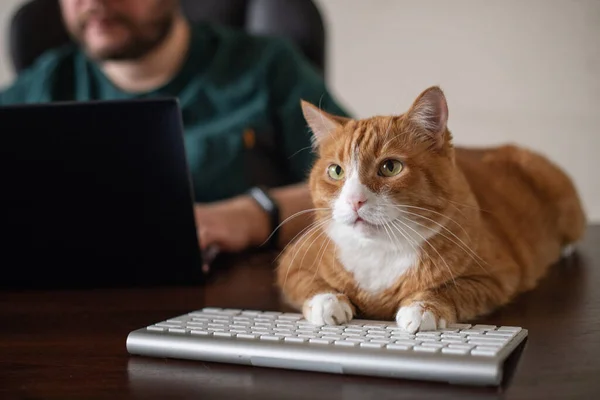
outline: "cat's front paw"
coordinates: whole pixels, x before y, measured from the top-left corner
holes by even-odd
[[[303,307],[303,315],[309,323],[316,325],[337,325],[349,322],[353,316],[353,310],[346,296],[329,293],[316,294],[312,299],[306,301]]]
[[[400,308],[396,315],[396,322],[400,328],[407,332],[414,333],[418,331],[426,331],[446,328],[447,323],[445,319],[440,317],[435,311],[422,302],[415,302],[411,304]]]

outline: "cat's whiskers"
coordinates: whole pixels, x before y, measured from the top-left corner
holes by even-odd
[[[311,212],[330,210],[330,208],[310,208],[312,209],[308,209],[300,211],[292,215],[287,218],[277,226],[263,243],[263,245],[267,243],[275,233],[277,230],[281,228],[284,224],[297,217],[305,214]],[[294,240],[298,234],[290,241],[290,243],[294,241]]]
[[[421,256],[421,251],[417,250],[410,239],[401,231],[395,225],[393,226],[393,221],[388,222],[383,218],[379,218],[391,242],[394,243],[394,241],[391,236],[392,234],[395,240],[399,243],[399,240],[392,228],[393,227],[401,234],[406,242],[413,248],[413,250],[419,259],[420,263],[423,263],[422,254]],[[411,277],[415,278],[415,271],[416,267],[412,265],[409,269]],[[389,232],[388,230],[389,227]],[[390,234],[391,231],[391,235]]]
[[[456,280],[455,282],[454,276],[450,267],[443,256],[438,251],[427,238],[426,238],[415,229],[413,228],[408,224],[407,224],[400,219],[398,219],[394,220],[400,223],[414,232],[428,245],[435,251],[446,267],[454,284],[456,285]]]
[[[294,153],[290,156],[289,155],[288,160],[292,158],[301,152],[305,150],[313,149],[314,147],[314,145],[312,145],[300,149]]]
[[[303,265],[304,267],[304,260],[308,252],[309,252],[313,245],[319,238],[327,233],[325,229],[323,229],[312,241],[305,249],[303,256],[300,261],[300,267],[301,269]],[[314,265],[314,260],[312,265],[310,266]],[[317,252],[318,256],[319,252]],[[323,246],[323,244],[320,245]]]
[[[433,263],[436,268],[438,268],[434,260],[423,246],[422,246],[411,236],[409,232],[405,231],[402,227],[394,223],[394,221],[390,221],[391,225],[404,237],[405,237],[414,250],[418,255],[421,265],[425,264],[422,257],[422,253]],[[411,276],[417,280],[417,268],[411,268]],[[431,284],[433,284],[433,279],[430,273],[427,277]],[[419,247],[419,250],[416,249],[415,244]],[[424,271],[421,268],[420,271]]]
[[[324,226],[331,221],[331,218],[327,218],[320,221],[316,221],[309,225],[310,229],[309,229],[299,238],[297,242],[291,241],[290,244],[293,243],[298,247],[295,253],[287,267],[286,274],[284,279],[283,286],[285,287],[290,269],[294,265],[294,261],[299,252],[302,247],[301,245],[302,241],[306,241],[317,232]]]
[[[317,275],[324,256],[328,247],[331,242],[331,240],[328,235],[326,241],[323,245],[322,243],[323,252],[322,252],[318,263],[315,269],[315,272],[311,280],[311,286],[314,281]],[[320,253],[317,253],[317,258],[319,258],[318,255]],[[324,244],[324,249],[323,247]]]
[[[457,242],[443,233],[439,231],[424,224],[418,222],[411,218],[403,217],[404,219],[424,228],[436,233],[442,237],[448,240],[454,244],[472,258],[480,267],[484,271],[487,273],[489,272],[483,267],[479,261],[484,263],[489,266],[489,264],[483,259],[474,251],[463,241],[456,235],[446,227],[436,221],[422,215],[404,210],[397,209],[398,211],[405,214],[414,215],[421,218],[425,219],[435,224],[449,233],[460,242]]]
[[[469,240],[471,240],[471,239],[468,233],[464,227],[459,223],[455,220],[448,216],[442,213],[427,208],[409,205],[399,204],[394,204],[390,203],[387,205],[392,206],[398,208],[408,208],[421,210],[423,211],[432,213],[440,216],[452,222],[463,231]]]

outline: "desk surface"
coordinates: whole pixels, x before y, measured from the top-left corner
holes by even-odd
[[[475,388],[396,380],[287,371],[183,361],[130,357],[125,350],[125,338],[131,330],[206,306],[266,309],[284,309],[273,286],[272,255],[254,255],[231,263],[206,287],[65,291],[0,292],[0,398],[171,398],[322,399],[406,398],[449,399],[497,398],[510,399],[596,399],[600,391],[600,245],[600,226],[591,227],[577,254],[571,259],[555,266],[536,290],[523,295],[509,306],[484,319],[480,323],[524,326],[529,330],[529,339],[517,361],[512,378],[503,388]]]

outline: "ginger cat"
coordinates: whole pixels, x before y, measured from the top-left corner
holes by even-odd
[[[302,102],[303,113],[313,132],[318,156],[310,175],[309,183],[315,208],[315,221],[306,232],[283,251],[277,271],[277,282],[286,300],[302,312],[308,321],[315,324],[344,324],[357,315],[371,319],[396,320],[399,327],[409,332],[443,328],[449,323],[470,321],[508,303],[520,293],[534,288],[551,264],[559,260],[562,251],[583,237],[586,222],[581,203],[573,183],[559,168],[541,155],[511,145],[486,149],[455,148],[447,126],[448,110],[445,96],[439,87],[431,87],[422,93],[405,114],[398,116],[378,116],[362,120],[351,120],[327,114],[307,102]]]

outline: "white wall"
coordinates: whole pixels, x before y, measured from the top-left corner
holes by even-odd
[[[596,154],[600,149],[600,0],[592,0],[316,0],[328,21],[329,47],[328,77],[332,90],[347,107],[359,117],[403,112],[423,89],[436,83],[445,90],[449,102],[450,126],[458,145],[490,145],[513,141],[539,151],[551,157],[573,177],[580,191],[590,218],[600,223],[600,157]],[[0,0],[0,30],[5,32],[8,11],[24,0]],[[12,78],[0,46],[0,86]]]

